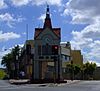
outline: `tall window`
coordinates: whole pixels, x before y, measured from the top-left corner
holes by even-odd
[[[42,49],[41,51],[41,45],[39,45],[38,48],[38,55],[42,55],[41,54]]]
[[[42,48],[42,55],[51,55],[52,53],[52,49],[51,45],[45,44],[47,45],[43,45]]]
[[[31,53],[31,45],[27,44],[26,47],[26,51],[27,55],[30,55]]]
[[[42,47],[42,55],[46,55],[46,46],[44,44]]]
[[[66,61],[68,57],[65,55],[65,59]]]

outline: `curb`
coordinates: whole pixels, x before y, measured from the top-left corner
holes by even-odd
[[[29,79],[19,80],[14,79],[10,79],[9,82],[11,84],[17,84],[15,85],[22,84],[26,84],[30,82],[30,80]]]

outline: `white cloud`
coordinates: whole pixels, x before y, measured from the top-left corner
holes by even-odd
[[[76,24],[87,24],[87,26],[83,29],[79,31],[72,31],[72,33],[73,37],[71,41],[72,45],[73,48],[77,49],[81,49],[84,55],[87,60],[91,60],[97,62],[97,64],[100,64],[100,9],[99,11],[100,7],[100,0],[92,0],[94,1],[88,0],[68,0],[70,1],[66,3],[65,9],[62,15],[66,16],[68,16],[66,15],[71,16],[72,20],[71,19],[71,23]]]
[[[4,32],[2,31],[0,31],[0,42],[5,41],[7,41],[13,39],[20,38],[20,35],[13,32],[2,33]]]
[[[80,24],[89,24],[94,23],[97,18],[100,17],[100,10],[99,12],[100,5],[100,1],[98,0],[93,0],[91,3],[91,0],[68,0],[70,1],[66,3],[66,7],[63,13],[63,15],[71,15],[72,17],[72,23],[78,24],[82,23]]]
[[[62,4],[62,0],[11,0],[12,4],[15,6],[21,6],[26,5],[30,3],[34,4],[32,5],[37,5],[37,6],[46,4],[47,3],[50,5],[54,5],[61,6]]]
[[[80,31],[72,31],[73,39],[71,40],[72,46],[72,48],[79,49],[81,49],[86,59],[87,58],[89,60],[93,60],[98,62],[99,64],[100,62],[99,63],[100,55],[100,29],[99,31],[100,27],[99,28],[100,24],[92,24],[90,25],[89,25],[79,32]]]
[[[17,6],[21,6],[26,5],[28,4],[30,0],[11,0],[13,5]]]
[[[50,5],[54,5],[61,6],[62,4],[62,0],[32,0],[33,4],[38,5],[36,6],[41,5],[46,4],[46,3]]]
[[[15,16],[8,13],[4,13],[6,14],[0,14],[0,21],[5,23],[10,27],[14,27],[12,26],[16,23],[14,22],[21,22],[26,19],[19,16],[18,18],[14,18]]]
[[[0,0],[0,9],[3,9],[8,7],[6,3],[5,4],[4,0]]]
[[[41,15],[38,19],[39,21],[40,19],[43,23],[46,17],[46,14],[45,13]],[[52,16],[52,14],[49,15]]]
[[[38,19],[39,21],[40,19],[43,23],[46,16],[46,14],[42,14]]]

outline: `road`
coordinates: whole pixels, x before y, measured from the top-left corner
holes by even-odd
[[[57,86],[59,85],[54,86],[56,85],[49,85],[51,84],[45,85],[46,84],[42,85],[38,84],[39,85],[35,84],[31,84],[17,85],[12,85],[7,82],[9,81],[6,81],[0,80],[0,91],[100,91],[100,81],[82,81],[70,84],[65,84]]]

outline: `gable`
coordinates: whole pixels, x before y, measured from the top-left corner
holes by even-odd
[[[47,28],[42,31],[41,32],[36,38],[37,39],[42,39],[42,37],[46,36],[44,35],[48,35],[52,36],[52,38],[56,40],[57,39],[59,39],[59,37],[55,34],[56,33],[49,28]]]
[[[35,28],[34,39],[44,30],[42,28]]]

